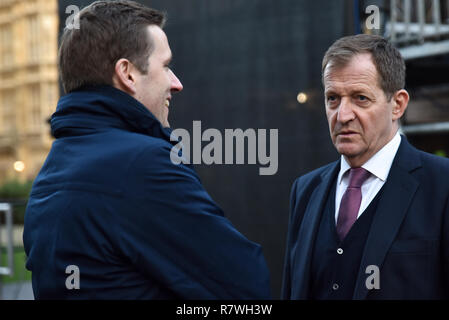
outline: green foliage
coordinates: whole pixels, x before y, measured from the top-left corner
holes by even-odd
[[[28,181],[23,183],[17,180],[11,180],[4,183],[0,188],[0,202],[8,202],[12,203],[13,207],[13,220],[14,224],[23,224],[24,220],[26,205],[32,185],[32,181]],[[2,221],[4,223],[3,219]]]
[[[0,198],[5,199],[27,199],[31,190],[32,182],[33,181],[28,181],[23,183],[17,180],[11,180],[6,182],[1,186],[0,187]]]
[[[10,283],[29,281],[31,281],[31,272],[25,268],[26,259],[26,255],[24,251],[23,247],[14,247],[14,276],[3,276],[1,281],[5,284]],[[7,257],[6,250],[2,249],[1,256],[2,265],[4,266],[6,265]]]
[[[437,150],[433,153],[438,156],[447,157],[446,152],[443,150]]]

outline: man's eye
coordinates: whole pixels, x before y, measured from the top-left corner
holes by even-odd
[[[333,102],[337,100],[337,97],[332,95],[333,96],[328,96],[327,99],[328,102]]]
[[[357,96],[360,101],[366,101],[369,99],[367,97],[362,95],[359,95]]]

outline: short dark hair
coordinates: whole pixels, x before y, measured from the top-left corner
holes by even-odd
[[[398,50],[389,42],[381,36],[364,34],[357,34],[359,35],[348,36],[341,38],[335,42],[326,52],[322,62],[322,80],[326,66],[331,62],[333,67],[343,67],[348,64],[351,59],[357,54],[370,53],[379,77],[377,81],[389,101],[396,91],[404,88],[405,84],[405,75],[406,69],[404,60]]]
[[[98,85],[107,84],[111,85],[116,62],[121,58],[125,58],[132,62],[139,71],[146,74],[148,70],[148,59],[155,47],[147,32],[147,26],[154,25],[162,28],[165,22],[165,14],[157,10],[146,7],[138,2],[119,0],[121,1],[97,1],[82,9],[79,13],[79,29],[65,27],[62,37],[58,57],[58,61],[63,88],[67,93],[86,85]]]

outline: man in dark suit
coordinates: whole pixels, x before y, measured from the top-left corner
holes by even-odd
[[[398,132],[400,119],[407,107],[409,96],[405,89],[405,64],[399,52],[382,37],[370,35],[357,35],[339,39],[326,52],[322,66],[326,112],[332,141],[341,156],[339,160],[299,177],[293,184],[291,195],[291,208],[282,294],[284,299],[443,299],[449,297],[449,160],[420,151],[411,146]]]

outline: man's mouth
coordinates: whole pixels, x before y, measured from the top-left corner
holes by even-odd
[[[345,136],[343,137],[347,136],[350,136],[358,133],[354,131],[346,130],[348,131],[341,131],[336,135]]]

